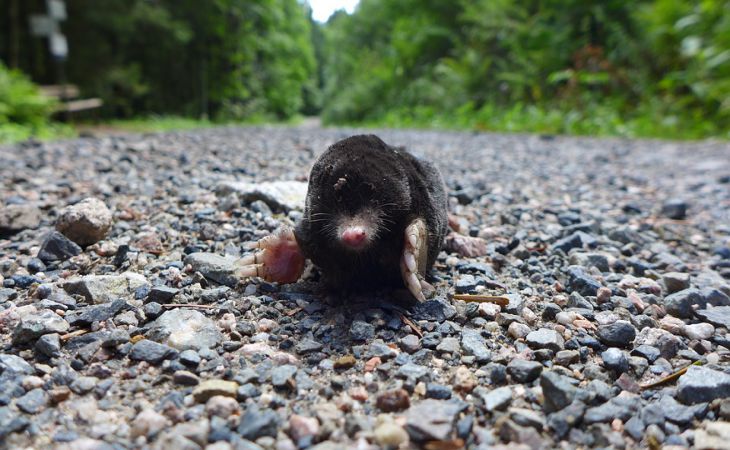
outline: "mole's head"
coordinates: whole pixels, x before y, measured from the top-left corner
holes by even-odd
[[[311,172],[307,202],[308,219],[315,234],[327,240],[328,246],[351,252],[363,252],[372,247],[373,243],[387,235],[392,234],[410,208],[410,201],[408,179],[393,149],[374,137],[359,136],[341,141],[329,148],[315,164]]]

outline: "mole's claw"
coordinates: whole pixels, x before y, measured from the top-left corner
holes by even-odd
[[[412,253],[408,252],[404,252],[403,258],[406,266],[409,271],[414,273],[417,272],[417,269],[415,257]]]
[[[240,259],[239,259],[238,263],[241,265],[245,265],[258,264],[263,259],[264,253],[265,252],[261,251],[252,254],[246,255]]]
[[[236,270],[236,274],[241,278],[256,277],[262,276],[264,269],[262,264],[247,264],[242,266]]]
[[[431,286],[421,280],[425,272],[427,260],[427,250],[426,246],[427,234],[426,225],[422,219],[416,219],[406,227],[404,239],[404,246],[400,264],[401,272],[404,284],[418,301],[425,301],[424,291],[433,291],[426,288],[426,286]]]
[[[261,239],[251,247],[262,250],[245,256],[237,262],[241,267],[237,270],[237,274],[242,277],[261,277],[267,281],[285,283],[291,283],[296,282],[304,271],[305,258],[297,242],[292,228],[284,227],[277,230],[272,234]]]
[[[416,299],[422,302],[425,301],[425,297],[422,291],[421,285],[417,275],[414,273],[410,273],[405,279],[406,286]]]

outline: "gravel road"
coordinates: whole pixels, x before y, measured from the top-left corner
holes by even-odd
[[[283,286],[235,277],[236,259],[248,251],[243,246],[300,217],[302,192],[311,163],[330,143],[363,130],[310,127],[220,128],[174,133],[104,137],[0,147],[0,448],[123,449],[335,449],[648,448],[730,448],[730,144],[717,141],[691,143],[425,131],[367,130],[434,162],[445,176],[459,233],[473,238],[456,237],[440,255],[430,279],[437,292],[428,302],[413,305],[405,292],[376,289],[370,293],[343,294],[324,291],[316,269],[308,269],[301,282]],[[472,295],[468,301],[452,299],[453,294]]]

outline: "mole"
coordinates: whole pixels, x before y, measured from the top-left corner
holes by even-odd
[[[339,141],[332,145],[316,160],[310,173],[304,213],[294,228],[282,227],[252,245],[259,251],[243,257],[237,274],[241,277],[260,277],[271,282],[294,283],[302,276],[307,258],[319,269],[324,280],[330,287],[347,290],[387,286],[406,287],[417,300],[423,301],[432,287],[424,280],[443,245],[448,226],[447,197],[443,180],[439,172],[431,163],[415,157],[403,148],[388,145],[375,135],[356,135]]]

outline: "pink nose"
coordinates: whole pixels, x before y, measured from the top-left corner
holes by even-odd
[[[341,241],[346,245],[355,248],[361,247],[365,243],[367,235],[365,229],[359,226],[353,226],[347,228],[342,232],[341,237]]]

